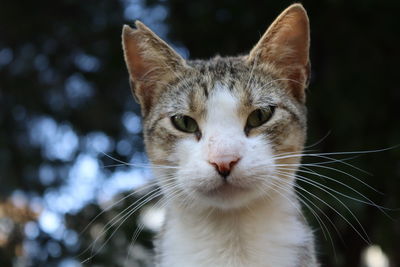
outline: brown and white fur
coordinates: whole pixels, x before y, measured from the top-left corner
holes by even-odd
[[[186,61],[142,23],[136,21],[136,30],[124,25],[123,32],[123,46],[133,92],[141,105],[142,110],[146,148],[164,197],[167,211],[165,224],[156,242],[157,266],[169,267],[192,266],[267,266],[275,267],[318,266],[315,255],[312,232],[302,216],[301,209],[294,190],[296,167],[300,162],[300,158],[292,155],[301,153],[305,141],[306,127],[305,91],[309,76],[309,24],[306,12],[300,4],[294,4],[288,8],[277,18],[248,55],[235,57],[217,57],[210,60]],[[245,127],[249,114],[254,110],[272,107],[274,111],[272,117],[262,125],[251,129]],[[199,130],[196,134],[179,131],[171,121],[171,117],[176,115],[191,116],[197,123]],[[221,166],[229,171],[223,176],[218,171]],[[284,170],[279,166],[293,166]]]

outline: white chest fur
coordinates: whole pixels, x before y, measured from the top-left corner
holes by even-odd
[[[302,255],[312,243],[312,235],[299,216],[297,202],[293,200],[289,204],[287,199],[276,197],[273,202],[264,200],[247,209],[230,213],[212,212],[184,211],[180,208],[171,209],[165,229],[159,244],[161,253],[159,267],[184,267],[224,266],[237,267],[242,266],[285,267],[302,266]],[[314,266],[311,262],[309,266]]]

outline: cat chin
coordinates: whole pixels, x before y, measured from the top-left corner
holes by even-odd
[[[250,188],[239,187],[229,184],[225,184],[213,189],[207,190],[199,190],[198,188],[192,196],[192,197],[198,200],[197,205],[201,203],[204,208],[215,208],[223,210],[229,210],[242,208],[248,206],[253,201],[260,198],[260,193]]]

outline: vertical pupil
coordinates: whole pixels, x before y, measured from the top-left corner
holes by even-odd
[[[258,121],[260,122],[264,119],[262,118],[263,112],[261,110],[258,110]]]

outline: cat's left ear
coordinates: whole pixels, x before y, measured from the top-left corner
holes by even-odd
[[[251,51],[247,59],[252,64],[257,64],[263,66],[268,66],[276,72],[281,80],[286,82],[292,94],[301,102],[305,102],[305,89],[308,85],[310,73],[309,48],[310,44],[309,27],[309,20],[306,12],[301,4],[293,4],[281,13],[264,34],[256,45]]]
[[[178,78],[179,73],[188,67],[185,60],[178,54],[166,43],[142,23],[138,21],[135,22],[136,29],[133,29],[126,25],[123,27],[122,40],[125,60],[130,76],[131,86],[132,92],[141,105],[143,115],[147,114],[156,100],[160,90],[165,89],[170,80]]]

